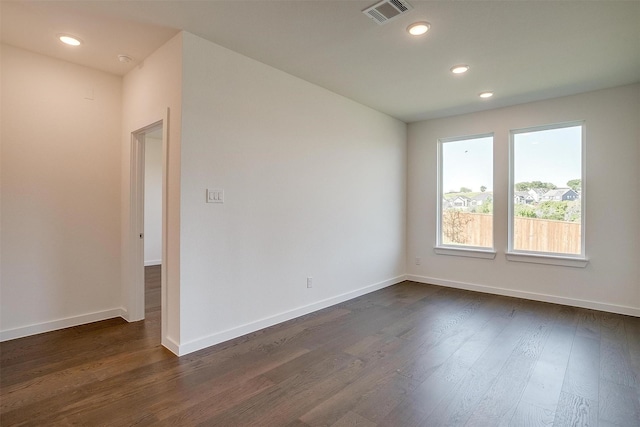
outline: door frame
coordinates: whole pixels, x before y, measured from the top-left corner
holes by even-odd
[[[162,226],[161,301],[161,342],[165,344],[165,337],[168,330],[167,325],[168,314],[167,309],[167,252],[167,206],[168,200],[167,196],[168,132],[169,115],[167,111],[163,118],[131,132],[130,157],[130,190],[129,227],[128,238],[129,250],[127,278],[128,302],[127,306],[128,320],[131,322],[145,319],[144,249],[144,183],[145,161],[145,135],[152,131],[162,128]]]

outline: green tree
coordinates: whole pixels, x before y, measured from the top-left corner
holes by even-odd
[[[537,215],[535,209],[528,205],[518,204],[514,206],[514,215],[518,217],[537,218]]]
[[[532,181],[531,184],[531,188],[542,188],[550,190],[558,188],[555,185],[551,183],[547,183],[539,181]]]
[[[487,187],[483,185],[483,186],[480,187],[480,191],[483,192],[485,192],[487,188]]]
[[[461,187],[460,189],[460,193],[468,193],[473,191],[469,188],[465,187]]]
[[[479,213],[483,213],[487,214],[493,212],[493,205],[492,200],[488,198],[484,200],[482,204],[479,208]]]
[[[538,217],[544,219],[565,221],[568,208],[568,203],[565,201],[547,201],[540,203],[536,212]]]
[[[565,220],[573,222],[581,222],[581,203],[579,200],[577,200],[566,202],[568,207],[565,215]]]
[[[516,183],[515,186],[516,191],[527,191],[531,189],[540,188],[549,189],[547,190],[557,189],[556,185],[539,181],[532,181],[530,182],[524,182]]]
[[[581,179],[572,179],[567,182],[567,186],[577,192],[581,190]]]

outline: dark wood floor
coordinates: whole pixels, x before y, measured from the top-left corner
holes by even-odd
[[[160,316],[161,302],[161,265],[151,266],[145,267],[145,317],[147,318],[155,316]],[[158,330],[158,336],[160,336],[160,332]]]
[[[613,314],[406,282],[295,320],[178,359],[159,345],[159,271],[149,269],[148,319],[131,325],[121,320],[111,320],[1,343],[0,425],[167,426],[415,426],[640,426],[640,319]]]

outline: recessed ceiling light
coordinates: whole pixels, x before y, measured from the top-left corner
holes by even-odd
[[[118,55],[117,55],[119,62],[124,63],[128,63],[132,61],[132,58],[129,56],[125,54],[120,54]]]
[[[427,22],[416,22],[407,27],[407,32],[411,35],[415,36],[419,36],[425,34],[430,28],[430,24]]]
[[[57,36],[61,42],[71,46],[80,46],[82,43],[82,41],[76,37],[69,35],[65,34],[61,34]]]
[[[494,94],[493,92],[489,91],[484,91],[486,92],[481,92],[479,95],[479,97],[484,99],[489,98],[491,98]]]
[[[461,65],[457,65],[451,68],[450,71],[455,74],[462,74],[467,72],[470,68],[469,66],[464,64],[459,64]]]

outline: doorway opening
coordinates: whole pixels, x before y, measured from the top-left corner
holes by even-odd
[[[145,330],[162,341],[166,330],[166,185],[167,136],[166,120],[161,120],[132,133],[131,155],[130,240],[131,255],[129,259],[128,314],[128,321],[145,320]]]
[[[149,321],[158,317],[158,325],[161,306],[161,276],[162,254],[162,176],[163,172],[162,163],[162,126],[160,125],[145,132],[144,147],[144,229],[143,233],[144,249],[145,305],[145,319]]]

